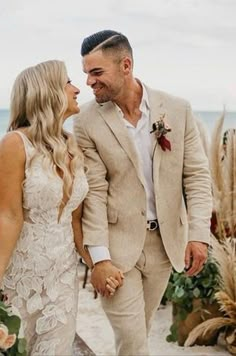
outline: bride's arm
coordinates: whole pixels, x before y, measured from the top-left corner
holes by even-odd
[[[22,185],[25,173],[24,169],[25,165],[25,156],[24,145],[20,137],[15,133],[8,133],[0,142],[0,284],[2,280],[18,238],[19,238],[23,223],[22,191]]]
[[[84,248],[83,243],[82,223],[81,221],[82,215],[82,203],[72,214],[72,224],[74,236],[74,239],[77,250],[79,254],[83,259],[90,269],[92,269],[93,265],[92,260],[88,251],[88,250]]]

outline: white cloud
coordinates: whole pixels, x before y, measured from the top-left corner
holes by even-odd
[[[134,49],[135,59],[135,74],[152,86],[180,96],[184,96],[192,102],[193,107],[205,109],[222,109],[222,103],[226,102],[231,110],[236,110],[236,73],[235,69],[236,55],[236,27],[235,22],[236,0],[102,0],[98,1],[58,0],[40,0],[11,0],[7,2],[0,0],[0,41],[1,45],[0,88],[0,107],[8,107],[9,101],[10,89],[17,74],[26,67],[41,61],[54,58],[65,60],[71,77],[81,89],[81,103],[93,96],[85,84],[85,77],[81,70],[80,46],[84,37],[92,33],[105,28],[111,28],[122,32],[127,35]]]

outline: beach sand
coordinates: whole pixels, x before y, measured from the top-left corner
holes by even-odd
[[[90,283],[88,282],[85,289],[82,288],[82,283],[85,267],[81,265],[79,273],[81,285],[80,289],[79,300],[77,326],[77,332],[97,356],[111,356],[115,355],[114,341],[113,332],[109,323],[102,309],[99,298],[94,299],[94,292]],[[157,312],[155,318],[150,334],[149,341],[150,355],[155,356],[186,355],[199,355],[203,356],[212,355],[222,355],[220,356],[230,355],[222,344],[214,346],[205,346],[181,347],[176,344],[178,343],[169,343],[166,341],[166,337],[169,333],[169,328],[171,324],[171,318],[172,308],[170,304],[166,306],[161,306]]]

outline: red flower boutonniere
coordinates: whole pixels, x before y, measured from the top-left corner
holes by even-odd
[[[167,151],[165,150],[167,149],[171,151],[171,144],[169,140],[165,137],[166,134],[171,131],[171,129],[164,119],[165,119],[165,114],[161,114],[160,117],[160,119],[153,123],[152,126],[152,131],[149,133],[154,133],[157,138],[157,140],[163,151]]]

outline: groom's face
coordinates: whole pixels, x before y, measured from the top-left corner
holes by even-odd
[[[115,100],[121,91],[124,84],[124,79],[125,75],[123,69],[122,60],[118,59],[115,55],[110,52],[104,52],[101,50],[97,50],[99,51],[92,52],[88,54],[83,57],[83,69],[87,76],[87,84],[92,88],[97,102],[102,103]]]

